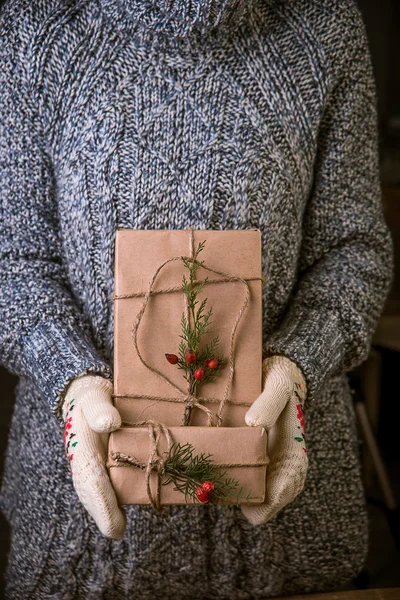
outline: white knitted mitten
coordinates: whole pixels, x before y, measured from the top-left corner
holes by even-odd
[[[284,356],[274,355],[263,359],[263,391],[246,413],[245,418],[247,425],[254,426],[263,426],[268,432],[268,453],[270,460],[267,470],[266,495],[264,503],[256,505],[241,505],[242,512],[250,523],[254,525],[260,525],[270,520],[276,513],[293,500],[303,489],[307,473],[308,461],[304,432],[305,432],[303,410],[306,393],[306,382],[300,370],[294,362]]]
[[[113,383],[98,375],[83,375],[72,380],[67,389],[62,408],[62,414],[65,425],[64,442],[66,456],[70,466],[73,482],[77,495],[88,512],[92,516],[103,535],[113,538],[122,538],[126,525],[126,514],[119,506],[105,466],[106,462],[109,433],[120,427],[121,419],[119,412],[112,404]]]

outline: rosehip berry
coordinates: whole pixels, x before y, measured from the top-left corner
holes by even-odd
[[[218,367],[219,363],[217,359],[210,359],[208,362],[208,367],[211,369],[216,369]]]
[[[204,375],[204,370],[201,368],[199,368],[195,371],[194,376],[197,380],[199,380],[203,379]]]
[[[214,483],[211,481],[204,481],[202,485],[203,490],[204,490],[208,493],[212,492],[215,488]]]
[[[170,354],[166,353],[165,356],[169,363],[174,364],[176,364],[177,363],[179,359],[177,358],[179,357],[174,354]]]
[[[196,362],[197,358],[196,353],[193,351],[191,350],[187,352],[185,357],[187,363],[191,364],[195,362]]]
[[[202,487],[198,487],[196,490],[196,496],[200,502],[204,503],[208,502],[208,493]]]

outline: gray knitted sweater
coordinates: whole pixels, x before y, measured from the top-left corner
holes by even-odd
[[[13,531],[7,574],[7,597],[14,599],[91,600],[172,598],[176,600],[249,599],[347,587],[364,564],[368,540],[367,519],[360,473],[354,413],[346,372],[364,361],[393,277],[393,242],[383,218],[378,168],[376,91],[364,24],[355,0],[82,0],[8,0],[0,16],[0,359],[19,378],[0,497],[1,508]],[[308,383],[306,414],[309,471],[303,492],[268,523],[257,528],[248,523],[238,507],[171,507],[164,516],[145,506],[127,506],[128,526],[123,540],[104,538],[77,498],[64,455],[61,420],[57,409],[70,379],[87,371],[112,378],[113,344],[113,257],[115,228],[178,229],[190,226],[199,229],[261,229],[263,249],[263,341],[265,352],[285,354],[301,367]]]

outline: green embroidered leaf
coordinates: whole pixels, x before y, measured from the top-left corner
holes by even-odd
[[[293,438],[297,441],[302,442],[303,440],[303,438],[297,437]]]
[[[76,442],[72,443],[72,446],[76,446],[78,442],[79,441],[74,441]]]

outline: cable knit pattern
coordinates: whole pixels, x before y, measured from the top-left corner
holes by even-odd
[[[0,201],[0,361],[19,378],[1,491],[1,507],[13,530],[7,577],[7,597],[56,600],[149,598],[250,600],[284,594],[325,591],[346,586],[363,565],[367,549],[367,521],[358,456],[358,444],[352,400],[345,372],[364,361],[393,278],[393,243],[383,217],[378,167],[377,98],[365,28],[355,0],[162,0],[7,0],[0,16]],[[267,523],[257,528],[248,523],[238,507],[171,507],[165,515],[155,514],[149,506],[127,506],[127,530],[122,540],[105,539],[76,497],[64,455],[60,407],[67,386],[76,375],[92,373],[112,379],[113,343],[113,269],[115,228],[179,229],[191,226],[198,229],[260,228],[262,235],[264,356],[282,353],[298,364],[307,382],[306,418],[309,470],[302,494]]]
[[[204,37],[217,27],[219,36],[223,30],[231,29],[232,24],[236,27],[240,24],[251,9],[252,0],[243,1],[239,0],[187,0],[183,2],[179,0],[166,1],[144,0],[121,0],[117,3],[113,0],[100,0],[105,12],[119,29],[135,37],[143,43],[158,43],[165,44],[165,36],[175,39],[184,38],[190,34]]]

